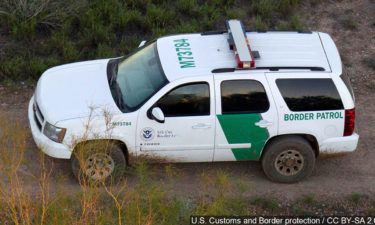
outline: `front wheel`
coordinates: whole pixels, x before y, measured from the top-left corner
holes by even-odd
[[[96,142],[86,143],[78,147],[75,151],[72,160],[72,169],[75,176],[80,182],[84,181],[93,182],[117,182],[121,178],[124,173],[126,166],[126,160],[123,152],[120,146],[108,141],[104,141],[102,142]]]
[[[294,136],[296,137],[288,137],[276,139],[269,144],[265,150],[262,160],[262,164],[263,170],[266,175],[270,180],[283,183],[292,183],[297,182],[309,176],[313,171],[315,164],[315,155],[313,150],[310,144],[306,140],[301,137]]]

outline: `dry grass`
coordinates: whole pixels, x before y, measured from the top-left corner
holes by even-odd
[[[176,195],[175,190],[182,172],[172,164],[166,164],[163,169],[158,171],[158,175],[151,167],[149,159],[145,160],[138,158],[132,166],[130,175],[136,177],[137,183],[129,185],[125,176],[123,181],[113,185],[102,182],[89,182],[85,179],[79,179],[79,191],[68,192],[62,188],[56,189],[52,187],[62,187],[61,183],[52,175],[53,165],[49,159],[42,154],[38,155],[39,167],[36,173],[31,173],[24,169],[28,162],[25,156],[29,150],[30,135],[28,131],[18,123],[9,120],[9,115],[0,115],[0,224],[29,225],[34,224],[47,225],[52,224],[57,225],[116,224],[147,225],[156,224],[160,225],[181,224],[188,224],[190,215],[255,215],[271,213],[277,215],[284,215],[290,212],[290,207],[296,215],[303,215],[315,212],[322,205],[331,210],[344,210],[344,213],[348,213],[357,208],[362,206],[366,215],[373,213],[374,206],[356,193],[345,199],[343,204],[329,205],[311,197],[296,201],[287,207],[273,197],[265,196],[252,197],[245,194],[254,184],[240,180],[232,181],[230,172],[224,171],[202,171],[200,178],[201,187],[198,196],[194,197]],[[92,147],[101,149],[110,142],[96,143]],[[165,177],[161,182],[155,175]],[[91,126],[89,122],[85,128],[90,129]],[[348,209],[341,207],[348,204]],[[88,132],[83,137],[89,137]],[[111,124],[108,116],[108,125]],[[33,186],[30,182],[34,182]]]

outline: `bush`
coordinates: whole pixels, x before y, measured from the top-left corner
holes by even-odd
[[[34,35],[37,29],[41,30],[55,28],[62,25],[67,18],[73,16],[76,11],[84,1],[78,1],[79,5],[76,1],[70,0],[66,1],[56,0],[2,0],[0,3],[0,13],[3,22],[9,25],[4,29],[13,34],[15,38],[21,39],[29,38]]]
[[[150,40],[171,33],[183,33],[225,29],[224,20],[230,18],[237,18],[246,21],[253,21],[253,24],[245,24],[251,27],[255,26],[258,30],[279,27],[287,27],[291,29],[299,29],[303,26],[294,14],[294,10],[299,4],[300,0],[263,0],[246,2],[245,7],[243,2],[239,0],[215,0],[211,1],[183,0],[174,1],[170,0],[132,0],[126,1],[118,0],[3,0],[0,3],[0,29],[5,36],[6,45],[2,47],[2,53],[0,57],[0,82],[9,79],[15,81],[38,78],[44,70],[51,66],[78,61],[107,57],[116,57],[130,53],[136,49],[141,40]],[[279,24],[280,19],[286,22]]]
[[[362,63],[374,71],[375,71],[375,55],[372,56],[368,57],[367,57],[362,60]]]

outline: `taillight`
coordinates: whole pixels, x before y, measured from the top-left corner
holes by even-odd
[[[345,110],[345,121],[344,132],[344,136],[351,136],[353,134],[355,125],[355,108],[351,109]]]

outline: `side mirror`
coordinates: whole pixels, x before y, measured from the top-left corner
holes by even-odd
[[[164,114],[160,108],[158,107],[154,107],[153,109],[152,107],[151,114],[151,118],[156,121],[160,123],[164,123],[165,122],[165,118]]]
[[[139,48],[143,47],[146,43],[148,41],[144,40],[142,41],[141,41],[138,47]]]

